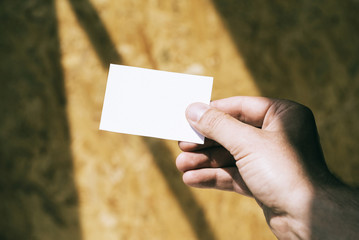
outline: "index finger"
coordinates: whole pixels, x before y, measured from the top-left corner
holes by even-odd
[[[199,144],[187,142],[179,141],[178,144],[179,148],[183,151],[187,151],[185,152],[191,151],[195,151],[207,148],[221,146],[216,141],[206,138],[205,139],[204,144]]]
[[[212,101],[210,105],[228,114],[242,122],[249,124],[256,127],[262,127],[265,117],[269,109],[273,104],[274,100],[269,98],[261,97],[239,96],[235,96],[237,97],[233,97]]]

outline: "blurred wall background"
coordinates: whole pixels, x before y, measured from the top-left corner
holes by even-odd
[[[176,142],[98,131],[109,62],[172,71],[214,76],[213,99],[239,95],[259,95],[296,100],[312,108],[316,117],[326,158],[331,170],[344,181],[352,185],[359,185],[359,152],[356,146],[359,141],[358,111],[359,95],[359,34],[357,30],[359,3],[355,1],[270,1],[198,0],[194,1],[130,0],[38,0],[18,1],[0,1],[0,77],[1,81],[0,158],[0,239],[273,239],[260,210],[254,201],[232,193],[207,190],[190,189],[182,183],[181,175],[175,168],[174,159],[179,152]]]

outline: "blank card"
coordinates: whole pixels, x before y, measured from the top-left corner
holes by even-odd
[[[212,77],[192,75],[147,69],[120,65],[111,64],[109,70],[100,125],[100,129],[108,131],[129,134],[196,143],[204,143],[204,137],[193,129],[186,120],[185,113],[186,109],[191,103],[198,102],[209,104],[210,102],[213,81]]]

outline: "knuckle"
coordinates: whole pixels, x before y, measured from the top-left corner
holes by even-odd
[[[299,104],[297,104],[294,109],[295,109],[297,117],[302,121],[302,122],[307,123],[314,121],[314,115],[312,111],[309,107]]]
[[[299,103],[288,100],[280,100],[275,103],[275,104],[277,108],[277,111],[281,112],[282,108],[287,109],[289,115],[295,116],[295,119],[302,122],[310,122],[314,120],[314,115],[311,109],[308,107]]]
[[[176,165],[177,169],[183,172],[186,172],[184,171],[188,170],[188,154],[185,152],[181,152],[183,153],[179,154],[176,160]]]
[[[303,106],[302,107],[302,115],[304,119],[312,120],[314,117],[314,115],[312,111],[309,107]]]
[[[188,185],[191,186],[195,186],[199,184],[200,182],[200,180],[198,176],[196,171],[188,171],[184,173],[182,177],[183,178],[183,182]]]

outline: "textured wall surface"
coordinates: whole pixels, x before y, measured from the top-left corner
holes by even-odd
[[[214,76],[213,99],[239,95],[259,95],[296,100],[312,108],[316,117],[323,147],[330,169],[340,178],[352,185],[359,185],[359,124],[359,46],[358,17],[359,3],[355,1],[288,1],[178,0],[28,0],[28,1],[0,1],[0,113],[0,239],[223,239],[274,239],[255,201],[232,193],[207,190],[191,189],[184,185],[174,163],[178,150],[176,142],[98,131],[109,63],[115,63],[171,71]]]

